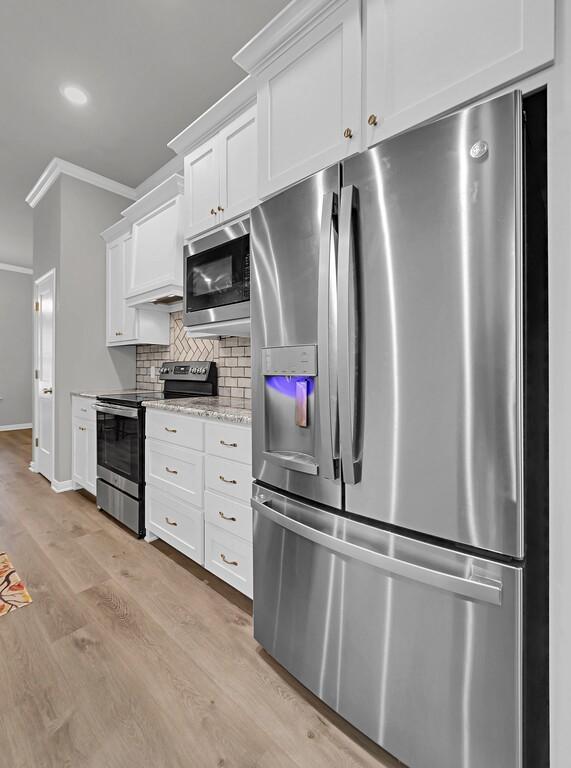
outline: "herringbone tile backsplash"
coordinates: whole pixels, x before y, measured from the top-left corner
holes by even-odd
[[[251,356],[250,339],[246,337],[228,337],[220,339],[199,339],[188,336],[182,321],[182,312],[175,312],[170,315],[170,342],[169,346],[151,345],[141,345],[137,347],[137,387],[158,392],[162,389],[162,384],[158,379],[158,370],[163,362],[173,361],[214,360],[218,365],[218,390],[220,395],[226,395],[251,399]]]

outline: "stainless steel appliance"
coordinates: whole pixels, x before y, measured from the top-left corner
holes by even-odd
[[[96,491],[98,507],[117,519],[141,537],[145,534],[144,494],[145,480],[144,466],[145,410],[142,405],[144,401],[173,398],[209,396],[217,394],[217,380],[216,363],[209,361],[163,363],[158,377],[164,382],[163,392],[137,391],[129,393],[98,396],[95,406],[97,413],[97,480]]]
[[[243,219],[213,233],[192,242],[185,246],[185,282],[184,305],[184,324],[189,326],[215,322],[249,318],[250,314],[250,226],[249,219]]]
[[[547,372],[545,93],[526,99],[514,92],[395,137],[264,202],[251,212],[254,273],[252,311],[253,382],[254,636],[270,653],[330,706],[411,768],[516,768],[548,765],[547,648]]]

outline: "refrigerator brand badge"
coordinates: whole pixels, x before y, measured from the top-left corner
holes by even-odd
[[[489,147],[487,141],[479,140],[473,144],[470,150],[470,156],[475,159],[480,159],[484,157],[488,154]]]

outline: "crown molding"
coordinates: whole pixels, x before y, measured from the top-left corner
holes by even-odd
[[[47,166],[30,192],[24,200],[33,208],[37,205],[62,173],[105,190],[133,200],[137,197],[135,189],[79,166],[56,157]]]
[[[183,160],[180,156],[175,156],[148,177],[135,188],[137,199],[142,197],[173,174],[178,173],[182,173],[183,169]]]
[[[346,4],[347,0],[293,0],[233,56],[233,61],[244,70],[252,75],[257,75],[266,68],[296,42],[319,24],[328,16],[339,8]]]
[[[178,155],[185,155],[196,146],[206,140],[245,109],[255,102],[257,93],[256,84],[253,78],[248,76],[241,81],[166,145]]]
[[[130,232],[132,225],[131,221],[123,218],[100,233],[100,235],[107,244]]]
[[[163,204],[184,192],[184,180],[181,175],[175,173],[135,202],[130,206],[121,212],[121,215],[130,222],[133,223],[139,220]]]
[[[0,262],[0,271],[10,271],[23,274],[31,275],[34,273],[32,268]]]

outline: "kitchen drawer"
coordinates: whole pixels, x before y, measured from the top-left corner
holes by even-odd
[[[204,517],[202,511],[191,506],[168,494],[149,486],[146,493],[146,529],[165,541],[192,559],[202,565],[204,561]]]
[[[205,522],[205,538],[204,567],[249,597],[252,597],[253,591],[252,545],[244,540],[225,531],[220,528]]]
[[[96,421],[96,412],[92,406],[96,403],[95,398],[89,398],[77,396],[72,396],[72,418],[79,419],[93,423]]]
[[[206,423],[206,452],[224,458],[249,464],[251,464],[252,459],[251,436],[251,429],[248,427],[239,427],[230,425],[223,423]]]
[[[218,526],[222,529],[245,540],[251,544],[252,540],[252,510],[250,505],[245,505],[216,493],[209,491],[205,491],[205,519],[208,523]]]
[[[207,488],[228,495],[246,502],[249,502],[251,494],[251,466],[231,461],[216,456],[206,455],[206,484]]]
[[[147,438],[164,441],[170,444],[182,446],[199,451],[204,451],[204,425],[202,421],[187,415],[175,413],[170,411],[154,409],[146,409],[146,427],[145,432]]]
[[[146,439],[146,483],[201,508],[203,503],[203,490],[204,458],[202,454],[187,448],[168,444],[161,441]]]

